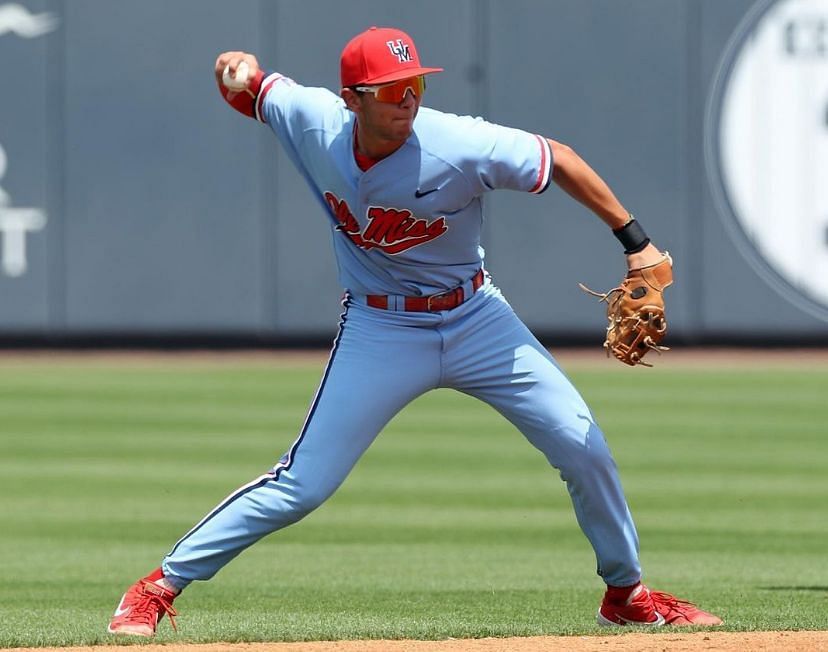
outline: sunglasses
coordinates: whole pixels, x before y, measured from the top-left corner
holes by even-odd
[[[406,93],[410,90],[416,98],[420,98],[424,92],[426,87],[425,78],[423,75],[413,77],[404,79],[386,84],[371,86],[357,86],[353,88],[357,91],[373,93],[377,101],[385,103],[390,103],[399,104],[404,100]]]

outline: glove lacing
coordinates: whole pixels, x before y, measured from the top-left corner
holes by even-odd
[[[598,297],[599,302],[606,302],[609,306],[613,301],[618,300],[623,296],[624,290],[622,286],[618,286],[602,293],[593,290],[581,283],[577,283],[584,292],[593,296]],[[640,316],[630,316],[626,317],[617,317],[614,322],[612,317],[608,317],[609,323],[606,329],[607,337],[603,345],[607,353],[607,357],[611,357],[611,347],[609,343],[609,335],[617,325],[619,328],[624,321],[635,322],[629,327],[635,330],[642,321]],[[652,350],[661,355],[663,351],[670,351],[669,347],[663,346],[654,342],[648,334],[642,342],[650,350]],[[631,359],[637,364],[648,367],[652,367],[653,365],[644,361],[636,351],[631,354]],[[656,329],[660,331],[664,329]]]

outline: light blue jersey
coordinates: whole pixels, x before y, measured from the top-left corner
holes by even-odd
[[[276,73],[265,79],[257,105],[259,118],[270,126],[330,216],[341,285],[355,294],[389,294],[410,295],[433,294],[456,286],[472,276],[483,264],[481,229],[483,220],[481,196],[492,189],[508,189],[537,193],[543,192],[551,182],[552,154],[548,141],[542,137],[475,118],[459,116],[421,107],[414,123],[414,132],[401,148],[363,173],[354,159],[355,116],[339,97],[326,89],[304,87]]]

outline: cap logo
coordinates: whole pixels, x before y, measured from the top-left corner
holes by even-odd
[[[413,61],[410,52],[409,46],[404,43],[402,39],[398,39],[395,41],[387,41],[387,45],[392,54],[395,55],[400,63],[411,62]]]

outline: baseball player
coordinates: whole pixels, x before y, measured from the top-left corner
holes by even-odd
[[[469,117],[444,113],[422,106],[427,77],[443,69],[423,67],[411,36],[397,29],[373,27],[351,39],[341,54],[341,89],[338,95],[325,89],[304,86],[277,72],[264,72],[253,54],[226,51],[217,58],[214,71],[222,96],[236,110],[269,126],[309,185],[329,223],[344,295],[342,316],[327,366],[298,437],[275,466],[228,496],[175,544],[158,568],[128,588],[107,627],[110,633],[151,636],[165,613],[174,624],[174,600],[193,580],[206,580],[260,538],[300,520],[331,496],[384,426],[408,403],[431,388],[449,387],[483,400],[509,419],[546,458],[566,482],[580,527],[593,547],[606,591],[597,618],[603,625],[719,625],[720,619],[668,594],[652,591],[642,584],[637,535],[605,437],[586,404],[548,352],[517,317],[484,268],[481,246],[482,195],[500,188],[542,194],[553,182],[597,214],[624,244],[629,269],[647,268],[665,259],[597,174],[570,148],[551,139]],[[372,397],[370,410],[357,397]]]

